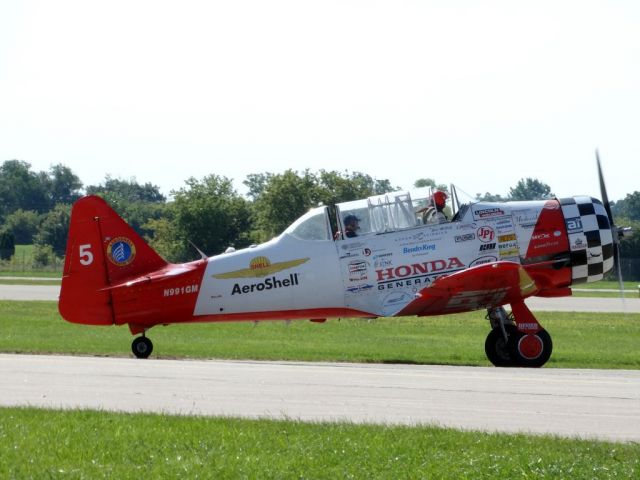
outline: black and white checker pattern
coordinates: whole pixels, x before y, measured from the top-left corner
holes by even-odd
[[[608,217],[603,205],[598,199],[585,196],[578,196],[569,198],[559,199],[565,220],[571,253],[572,277],[572,283],[594,282],[602,279],[605,273],[613,268],[614,264],[613,253],[613,237]]]

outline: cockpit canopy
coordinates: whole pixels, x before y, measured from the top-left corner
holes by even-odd
[[[350,215],[354,215],[359,219],[359,228],[358,234],[375,233],[382,233],[415,227],[426,223],[424,214],[430,207],[434,207],[433,200],[434,188],[427,187],[408,191],[392,192],[374,196],[365,199],[341,203],[336,206],[337,216],[340,230],[345,231],[344,219]],[[450,217],[452,207],[448,206],[445,209]]]
[[[434,193],[437,191],[430,187],[426,187],[409,191],[392,192],[370,197],[366,199],[344,202],[336,205],[335,210],[337,231],[342,232],[346,231],[345,219],[353,216],[357,218],[359,226],[357,234],[382,233],[411,228],[427,223],[427,212],[434,209]],[[301,240],[333,240],[329,209],[325,205],[310,210],[288,227],[285,233]],[[447,218],[451,218],[453,205],[448,201],[444,211]],[[337,235],[342,238],[342,234]]]

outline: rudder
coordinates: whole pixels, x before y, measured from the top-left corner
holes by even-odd
[[[168,264],[101,198],[96,196],[86,196],[76,202],[72,209],[61,290],[58,308],[60,313],[65,320],[76,323],[95,325],[109,325],[114,323],[114,315],[111,297],[108,287],[118,284],[164,267]]]

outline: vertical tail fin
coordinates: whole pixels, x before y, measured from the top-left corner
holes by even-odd
[[[77,201],[72,209],[61,290],[58,309],[63,317],[69,322],[97,325],[108,325],[114,323],[114,317],[111,296],[107,287],[164,267],[168,264],[99,196],[86,196]]]

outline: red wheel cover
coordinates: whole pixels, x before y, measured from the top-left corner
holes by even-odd
[[[518,349],[520,354],[525,358],[530,360],[538,357],[542,354],[544,346],[542,341],[537,335],[533,334],[529,334],[523,336],[518,343]]]

